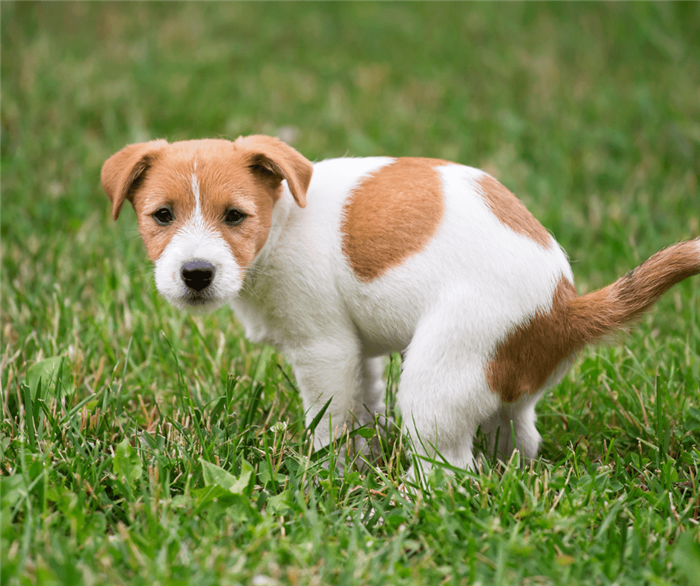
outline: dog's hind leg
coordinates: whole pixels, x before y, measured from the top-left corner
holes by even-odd
[[[403,372],[399,386],[398,404],[402,414],[404,427],[410,437],[423,472],[427,472],[431,466],[430,460],[440,461],[441,457],[456,468],[473,468],[473,437],[480,423],[492,417],[499,407],[500,398],[489,390],[484,371],[484,358],[465,342],[463,334],[450,324],[443,323],[440,329],[436,320],[427,320],[417,330],[405,356]]]
[[[385,359],[383,356],[374,358],[364,358],[362,364],[362,389],[353,413],[359,425],[364,425],[373,421],[376,415],[384,416],[386,412],[385,400],[386,390],[386,384],[383,378],[383,374],[385,369]]]
[[[503,403],[498,410],[491,418],[482,423],[481,428],[487,439],[486,456],[490,458],[495,456],[502,461],[508,461],[516,448],[526,460],[534,459],[537,455],[539,444],[541,438],[535,426],[536,417],[535,408],[539,395],[528,395],[512,403]]]

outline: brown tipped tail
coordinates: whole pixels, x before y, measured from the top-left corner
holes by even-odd
[[[513,402],[524,394],[535,393],[560,380],[574,355],[586,345],[598,341],[623,327],[646,311],[672,286],[693,275],[700,273],[700,238],[690,241],[682,242],[659,252],[625,276],[603,289],[578,297],[572,284],[562,277],[554,293],[551,310],[547,313],[538,313],[526,324],[518,328],[498,346],[493,357],[486,366],[487,380],[491,389],[499,394],[504,402]]]
[[[568,315],[570,330],[573,339],[578,341],[581,346],[594,342],[620,329],[646,311],[671,287],[689,277],[700,273],[700,238],[690,241],[682,242],[660,251],[636,268],[607,287],[573,299],[568,304]]]

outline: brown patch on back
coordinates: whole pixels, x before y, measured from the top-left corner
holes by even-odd
[[[550,235],[519,200],[505,187],[491,176],[485,174],[477,181],[488,206],[500,222],[515,232],[529,238],[543,247],[548,247],[552,240]]]
[[[343,251],[358,279],[365,282],[370,282],[424,248],[435,234],[440,224],[444,209],[444,199],[441,178],[435,167],[450,163],[436,159],[408,158],[397,159],[363,179],[349,196],[344,206],[341,226]]]
[[[535,393],[542,387],[560,362],[575,350],[570,334],[567,311],[568,303],[577,296],[574,286],[562,276],[553,295],[552,309],[547,313],[539,312],[525,325],[520,327],[504,342],[498,348],[495,356],[487,365],[487,382],[492,390],[499,393],[503,401],[508,402],[514,401],[524,394]]]
[[[620,329],[643,314],[667,291],[674,285],[689,277],[700,273],[700,238],[693,241],[682,242],[659,252],[635,269],[609,286],[580,297],[571,283],[562,277],[553,295],[552,307],[548,313],[538,312],[528,323],[521,326],[497,347],[495,355],[486,365],[487,381],[492,391],[499,393],[503,401],[512,402],[524,394],[532,394],[540,390],[555,369],[565,358],[588,344],[596,342]]]

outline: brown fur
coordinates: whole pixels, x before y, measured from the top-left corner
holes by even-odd
[[[343,252],[358,279],[369,283],[393,267],[400,265],[405,259],[422,250],[436,233],[441,221],[444,209],[443,189],[440,177],[435,167],[449,163],[440,160],[420,158],[400,158],[362,180],[349,196],[345,204],[341,227]]]
[[[572,326],[584,343],[592,343],[619,329],[645,312],[671,287],[689,277],[700,273],[700,239],[676,244],[655,254],[638,267],[609,286],[576,299],[570,305],[569,314]]]
[[[500,222],[518,234],[524,235],[543,247],[548,247],[552,241],[551,236],[518,199],[505,187],[491,176],[485,175],[477,181],[488,206]]]
[[[111,157],[102,168],[102,185],[113,203],[113,213],[115,220],[125,199],[131,200],[136,212],[140,230],[150,258],[155,261],[160,256],[172,237],[190,218],[196,204],[191,181],[194,172],[199,186],[203,219],[225,239],[240,266],[249,266],[266,241],[269,233],[273,205],[279,197],[281,183],[285,178],[296,201],[303,206],[313,170],[311,163],[289,146],[274,138],[259,136],[251,136],[233,143],[225,140],[204,140],[177,142],[172,144],[162,141],[131,145]],[[164,205],[170,205],[176,220],[170,226],[159,226],[151,215]],[[238,226],[227,227],[222,220],[226,212],[232,206],[241,210],[249,216]]]
[[[148,168],[152,164],[163,147],[167,146],[167,140],[156,140],[149,142],[129,145],[109,158],[103,166],[101,173],[101,181],[104,189],[113,204],[113,219],[116,220],[119,216],[122,207],[125,200],[133,201],[133,193],[140,179]]]
[[[278,139],[262,135],[253,135],[245,137],[239,137],[234,144],[234,148],[247,153],[248,159],[247,165],[257,174],[259,179],[267,181],[274,190],[278,188],[282,180],[286,180],[290,191],[298,205],[302,208],[306,207],[306,194],[312,177],[313,167],[309,161],[294,149]],[[260,168],[264,169],[268,173],[260,173]]]
[[[499,393],[504,401],[514,401],[524,394],[536,393],[563,360],[585,346],[615,332],[650,308],[669,288],[688,277],[700,273],[700,239],[675,245],[656,254],[634,270],[603,289],[577,298],[575,288],[565,278],[561,279],[554,293],[552,307],[548,313],[539,312],[526,324],[520,327],[498,347],[495,356],[486,366],[487,380],[492,390]]]
[[[535,393],[542,387],[560,362],[575,350],[567,317],[567,308],[572,299],[576,298],[576,291],[573,285],[566,279],[562,277],[555,291],[551,310],[547,313],[538,312],[527,324],[516,329],[514,333],[498,347],[495,357],[487,365],[487,380],[491,389],[499,393],[503,401],[510,402],[514,401],[524,394]]]

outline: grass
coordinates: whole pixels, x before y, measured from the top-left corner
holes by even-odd
[[[0,556],[2,584],[655,584],[699,584],[700,292],[697,278],[678,285],[618,346],[587,350],[565,381],[538,406],[542,457],[530,466],[486,462],[477,473],[436,471],[432,490],[408,498],[397,489],[408,461],[398,432],[390,431],[383,464],[362,473],[352,466],[339,476],[330,453],[313,455],[291,369],[273,349],[248,343],[230,310],[192,319],[159,299],[131,209],[114,225],[98,181],[101,162],[126,143],[159,137],[177,139],[257,133],[284,134],[308,158],[392,154],[449,158],[491,171],[516,193],[569,252],[581,293],[607,284],[665,245],[700,235],[698,180],[700,173],[700,7],[696,4],[402,4],[2,3],[2,38],[2,422],[0,444]],[[388,393],[395,396],[400,362],[396,356],[388,367]]]

